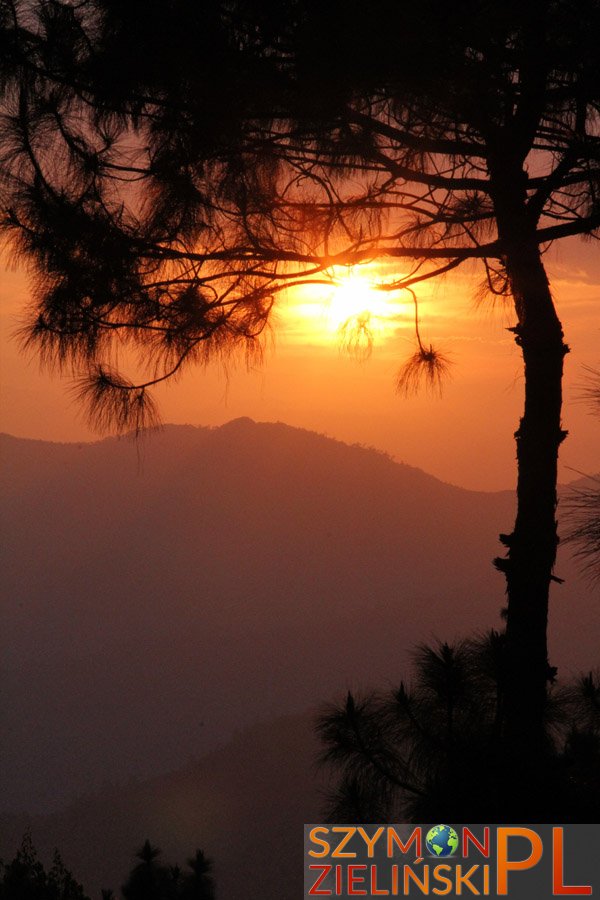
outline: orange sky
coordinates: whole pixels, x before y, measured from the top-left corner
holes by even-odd
[[[192,371],[178,382],[157,392],[164,422],[217,425],[243,414],[259,421],[280,421],[318,431],[348,442],[358,442],[386,450],[397,459],[419,467],[444,480],[471,488],[488,489],[513,488],[515,478],[513,433],[517,425],[522,401],[521,357],[505,327],[512,322],[510,311],[475,305],[474,296],[482,274],[480,269],[466,268],[419,289],[422,337],[450,354],[455,366],[442,398],[425,395],[406,399],[395,394],[394,379],[402,360],[412,353],[412,308],[401,295],[386,305],[379,306],[374,320],[375,342],[370,359],[362,363],[341,352],[336,326],[342,316],[340,299],[318,290],[279,301],[261,369],[246,372],[243,362],[231,362],[226,373],[219,365]],[[567,356],[564,421],[571,434],[561,450],[561,481],[575,479],[574,469],[589,473],[599,471],[600,421],[592,418],[580,398],[584,365],[600,368],[600,256],[597,244],[571,238],[551,250],[546,258],[553,291],[572,353]],[[69,380],[40,373],[35,360],[24,357],[11,337],[27,299],[27,282],[22,274],[4,269],[0,275],[0,340],[2,395],[0,429],[16,435],[57,441],[94,440],[80,409],[68,394]],[[349,291],[344,302],[356,302]]]

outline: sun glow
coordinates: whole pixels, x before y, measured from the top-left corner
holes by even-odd
[[[412,319],[412,301],[401,291],[387,291],[382,287],[387,282],[380,270],[369,264],[350,269],[335,267],[326,283],[322,281],[296,286],[288,291],[286,308],[282,311],[287,333],[294,340],[316,344],[343,346],[361,355],[373,345],[380,345],[397,335],[398,331],[408,328]],[[394,281],[400,276],[395,271]]]
[[[345,328],[362,323],[378,329],[392,315],[392,309],[385,293],[377,288],[367,277],[357,274],[350,274],[336,281],[325,304],[327,324],[330,331],[337,332]]]

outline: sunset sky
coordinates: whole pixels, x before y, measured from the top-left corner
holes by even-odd
[[[395,393],[395,379],[401,362],[413,352],[413,307],[408,295],[369,292],[368,283],[385,281],[387,269],[373,266],[340,278],[340,287],[300,289],[279,300],[266,341],[263,365],[247,371],[242,360],[190,371],[178,382],[161,388],[156,394],[164,422],[217,425],[242,415],[261,421],[280,421],[321,432],[344,441],[377,447],[446,481],[476,489],[511,489],[515,480],[514,434],[522,404],[522,371],[520,354],[506,328],[513,323],[509,308],[475,300],[483,272],[473,263],[418,289],[422,336],[450,356],[454,364],[442,398],[425,394],[406,398]],[[566,359],[564,423],[571,433],[561,452],[561,482],[573,480],[579,472],[592,473],[598,470],[600,427],[583,400],[584,366],[599,367],[600,256],[597,243],[575,238],[552,248],[545,257],[554,295],[572,353]],[[88,427],[82,410],[69,392],[69,379],[40,373],[36,359],[22,354],[13,336],[28,299],[26,275],[13,269],[5,253],[0,285],[0,312],[3,396],[0,429],[14,435],[56,441],[92,440],[98,438]],[[358,313],[369,306],[374,342],[370,358],[361,362],[341,349],[339,327],[347,313]]]
[[[0,900],[294,900],[327,886],[371,882],[371,894],[398,892],[348,866],[314,875],[304,823],[402,823],[405,886],[429,894],[440,854],[456,865],[458,895],[470,860],[453,839],[415,848],[406,835],[440,821],[474,824],[481,850],[496,823],[559,823],[598,829],[600,802],[600,89],[597,46],[600,0],[491,3],[328,2],[0,0],[0,507],[2,511],[0,667]],[[597,853],[574,875],[576,830],[564,845],[566,892],[585,890],[600,873]]]

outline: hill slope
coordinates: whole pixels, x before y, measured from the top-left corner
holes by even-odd
[[[348,446],[311,432],[243,419],[215,429],[170,426],[136,447],[131,441],[110,439],[91,444],[54,444],[3,437],[1,483],[4,611],[0,630],[1,676],[0,712],[7,740],[0,749],[0,793],[3,809],[48,809],[104,783],[168,771],[210,750],[242,726],[302,710],[350,686],[395,681],[406,668],[406,652],[418,640],[452,636],[498,624],[503,597],[502,580],[489,563],[498,550],[497,533],[509,529],[514,511],[511,493],[480,494],[450,486],[372,450]],[[557,572],[569,582],[555,591],[551,628],[561,638],[552,659],[560,665],[588,667],[595,662],[600,613],[565,561]]]
[[[26,828],[31,828],[33,840],[43,860],[50,863],[54,847],[59,847],[63,857],[92,898],[99,896],[102,887],[112,886],[117,894],[134,862],[133,853],[147,837],[163,850],[163,861],[183,865],[199,846],[214,860],[218,900],[295,900],[302,895],[302,856],[303,822],[319,821],[323,802],[315,769],[317,748],[310,715],[282,718],[263,726],[256,726],[236,736],[231,742],[181,771],[129,787],[107,790],[47,817],[0,817],[0,856],[11,860]]]

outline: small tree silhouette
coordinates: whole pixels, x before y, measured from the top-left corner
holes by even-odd
[[[596,801],[596,815],[594,821],[598,822],[598,798],[600,798],[600,671],[596,670],[581,676],[570,686],[565,689],[564,698],[572,711],[571,725],[565,744],[564,755],[573,785],[577,787],[577,793],[583,798],[589,798]]]
[[[138,862],[131,871],[122,889],[124,900],[215,900],[215,888],[212,873],[213,863],[198,849],[194,856],[188,860],[190,872],[183,875],[179,866],[164,865],[158,862],[161,851],[147,840],[136,854]],[[47,873],[38,858],[28,830],[12,862],[5,864],[0,860],[0,900],[88,900],[83,889],[65,866],[59,852],[55,849],[52,866]],[[115,900],[114,890],[105,888],[101,892],[102,900]]]
[[[23,837],[21,846],[17,852],[15,857],[9,864],[2,864],[2,879],[0,883],[0,896],[5,900],[41,900],[46,896],[47,880],[43,865],[37,858],[37,854],[32,842],[31,834],[28,830]]]
[[[132,870],[122,889],[122,894],[125,900],[170,900],[177,897],[179,874],[170,867],[159,863],[158,859],[161,854],[160,849],[152,845],[147,839],[142,847],[137,851],[136,856],[139,862]]]
[[[87,900],[83,887],[75,880],[70,871],[66,868],[58,851],[54,852],[53,865],[47,874],[38,857],[32,841],[31,834],[28,830],[23,837],[22,843],[13,860],[7,864],[0,863],[0,900]]]
[[[52,866],[48,874],[48,885],[51,894],[60,900],[85,900],[85,895],[83,887],[74,879],[71,873],[65,866],[58,850],[55,850],[54,853]]]
[[[194,856],[190,858],[187,862],[191,872],[184,877],[180,897],[184,900],[213,900],[215,895],[214,884],[212,874],[213,865],[211,860],[207,859],[202,850],[197,850]]]
[[[212,876],[213,863],[199,849],[187,862],[190,872],[183,873],[179,866],[164,865],[158,862],[161,851],[147,840],[136,855],[140,862],[132,870],[122,889],[124,900],[214,900],[215,894],[214,882]]]
[[[513,760],[500,726],[505,684],[505,635],[492,630],[486,635],[452,644],[420,645],[414,654],[415,670],[412,686],[403,683],[393,691],[356,698],[350,693],[343,704],[328,708],[319,720],[318,731],[325,745],[323,760],[339,769],[341,778],[329,797],[329,818],[339,821],[430,821],[443,817],[464,821],[596,821],[600,804],[600,679],[593,673],[564,688],[551,686],[545,708],[544,742],[532,766],[526,757]]]

